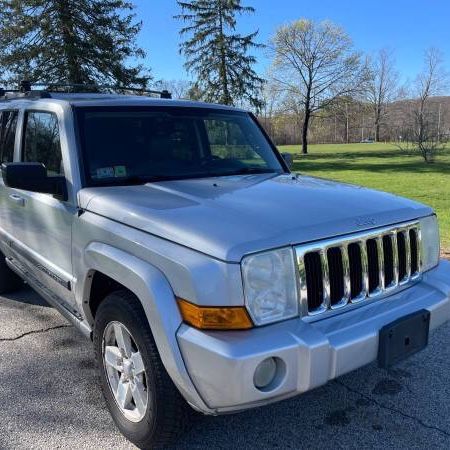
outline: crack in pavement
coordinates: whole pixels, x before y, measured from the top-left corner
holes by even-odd
[[[428,424],[424,422],[420,419],[414,416],[408,414],[398,409],[384,404],[379,402],[372,397],[357,390],[352,388],[341,381],[337,380],[334,380],[335,383],[340,385],[349,391],[364,398],[377,406],[382,409],[385,409],[395,413],[399,414],[403,417],[414,421],[423,427],[432,430],[437,431],[443,434],[448,437],[450,437],[450,433],[438,427]]]
[[[10,342],[18,340],[30,335],[43,333],[48,332],[54,330],[65,328],[70,328],[73,326],[71,325],[60,325],[52,327],[51,327],[44,329],[34,330],[27,332],[26,332],[15,337],[9,338],[0,338],[0,342]]]

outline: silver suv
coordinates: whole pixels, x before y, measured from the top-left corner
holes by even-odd
[[[439,238],[437,218],[429,207],[386,193],[291,173],[287,159],[281,156],[251,113],[219,105],[108,94],[60,94],[40,91],[5,95],[0,102],[0,155],[3,169],[0,184],[0,293],[16,289],[24,279],[94,343],[102,389],[111,414],[123,435],[142,448],[168,443],[188,425],[188,405],[205,414],[223,414],[259,406],[303,393],[343,374],[376,360],[385,368],[427,346],[429,331],[447,321],[450,315],[450,263],[439,260]]]

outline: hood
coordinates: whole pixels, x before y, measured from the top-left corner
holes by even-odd
[[[131,186],[85,188],[79,192],[79,203],[81,208],[226,261],[239,262],[244,254],[283,246],[303,243],[369,229],[415,219],[433,213],[430,208],[410,200],[393,195],[364,188],[305,176],[282,175],[274,177],[267,175],[237,176],[170,181]]]

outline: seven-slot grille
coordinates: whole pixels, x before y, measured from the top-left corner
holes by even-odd
[[[420,247],[421,235],[418,221],[398,226],[350,236],[346,238],[328,240],[309,245],[296,247],[296,254],[299,271],[300,293],[304,315],[314,315],[344,307],[349,304],[358,303],[372,297],[393,291],[420,277]]]

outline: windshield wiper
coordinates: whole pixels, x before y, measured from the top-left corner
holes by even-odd
[[[280,173],[277,170],[265,168],[253,167],[245,167],[231,171],[226,175],[236,175],[255,174],[276,173]]]

